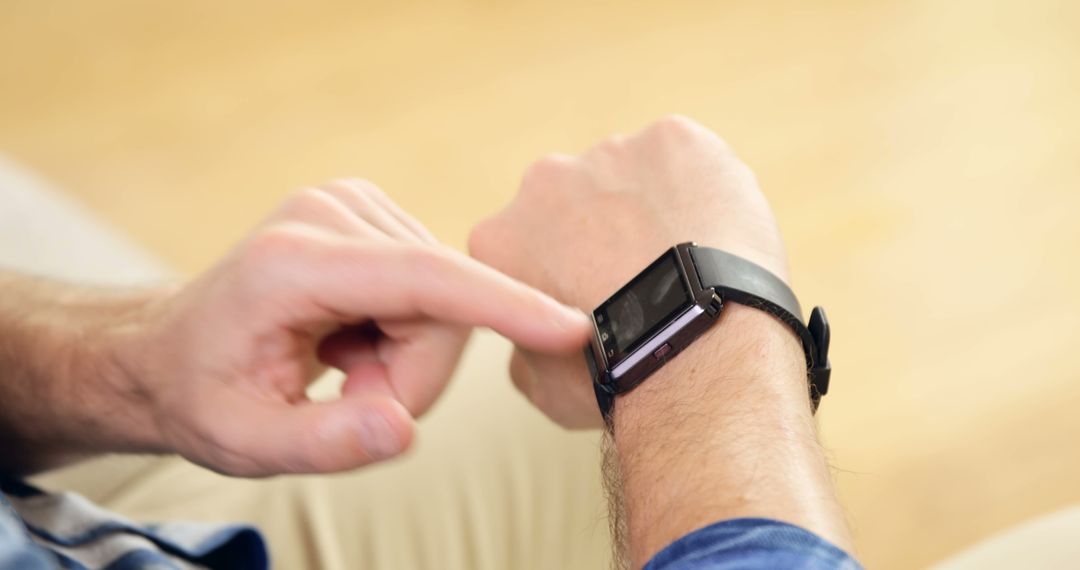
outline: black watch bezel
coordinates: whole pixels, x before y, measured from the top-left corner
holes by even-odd
[[[609,423],[615,396],[632,390],[692,343],[719,318],[726,303],[733,302],[765,311],[789,326],[799,338],[805,353],[809,383],[808,390],[812,410],[816,411],[821,397],[828,391],[831,369],[828,354],[831,330],[824,311],[820,306],[813,309],[808,324],[804,324],[798,301],[785,282],[764,268],[750,261],[718,249],[702,247],[688,241],[670,248],[592,312],[593,335],[589,345],[584,351],[598,404],[605,421]],[[624,347],[611,342],[610,318],[605,320],[606,308],[629,291],[660,274],[656,268],[672,260],[688,298],[683,305]]]
[[[612,395],[630,391],[688,346],[711,326],[722,310],[722,301],[713,288],[703,288],[689,250],[693,243],[683,243],[675,246],[666,251],[629,282],[591,313],[594,334],[587,350],[596,367],[593,379],[600,389]],[[689,297],[688,302],[658,326],[646,332],[623,353],[613,347],[610,341],[610,334],[605,335],[604,310],[612,301],[626,294],[642,276],[671,259],[675,260],[675,266],[683,286]]]

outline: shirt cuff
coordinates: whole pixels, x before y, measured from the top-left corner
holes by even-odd
[[[734,569],[747,570],[785,568],[796,568],[808,570],[854,570],[863,568],[855,559],[831,543],[803,528],[776,520],[760,518],[741,518],[719,522],[697,530],[679,539],[662,550],[647,563],[643,570],[721,570]]]

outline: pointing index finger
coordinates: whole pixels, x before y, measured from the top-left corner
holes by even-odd
[[[319,279],[321,283],[312,283],[308,290],[316,293],[318,304],[341,314],[364,318],[423,316],[438,320],[472,326],[487,326],[521,346],[538,351],[568,351],[584,345],[591,329],[588,318],[581,311],[565,306],[538,290],[513,279],[463,254],[444,246],[411,244],[363,244],[344,242],[335,247],[337,253],[324,257],[332,265],[307,274],[309,279]]]

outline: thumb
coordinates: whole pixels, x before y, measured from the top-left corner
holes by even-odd
[[[245,476],[263,476],[284,473],[325,473],[349,470],[396,456],[405,451],[412,442],[415,426],[413,418],[401,404],[388,396],[379,394],[361,393],[346,395],[335,401],[318,403],[307,401],[295,404],[247,400],[233,408],[234,427],[227,447],[236,450],[241,458],[237,469],[225,469],[231,474]]]

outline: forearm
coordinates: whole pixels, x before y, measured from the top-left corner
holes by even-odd
[[[696,529],[720,520],[743,517],[767,517],[805,527],[850,552],[851,541],[841,509],[835,497],[827,463],[819,446],[808,400],[805,363],[796,337],[779,322],[763,312],[729,304],[718,325],[641,386],[617,400],[614,417],[614,435],[631,559],[638,568],[667,544]]]
[[[113,451],[154,451],[153,422],[140,402],[142,395],[133,391],[118,350],[131,324],[158,293],[149,291],[126,291],[86,288],[8,273],[0,273],[0,446],[0,471],[11,474],[26,474],[59,466],[97,453]]]

